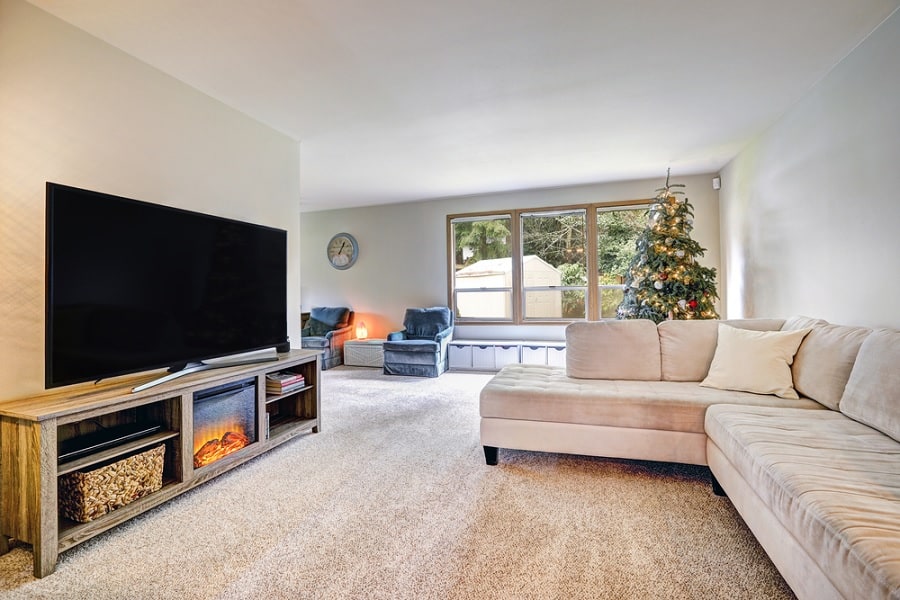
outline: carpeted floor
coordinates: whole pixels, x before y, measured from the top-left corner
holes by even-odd
[[[478,392],[490,375],[452,372],[435,379],[385,377],[376,369],[343,367],[322,373],[323,431],[298,439],[62,555],[55,574],[38,581],[31,576],[31,550],[22,546],[0,557],[0,597],[88,599],[301,598],[459,599],[790,598],[794,597],[727,500],[711,494],[706,468],[688,466],[501,450],[499,467],[486,467],[478,440]]]

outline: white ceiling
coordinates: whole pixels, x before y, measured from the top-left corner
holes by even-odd
[[[675,176],[717,171],[757,134],[769,126],[900,5],[898,0],[193,0],[29,0],[41,8],[297,140],[301,149],[301,200],[304,210],[359,206],[495,191],[664,176],[667,166]]]

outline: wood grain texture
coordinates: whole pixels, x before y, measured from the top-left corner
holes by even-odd
[[[94,386],[69,386],[35,396],[0,402],[0,415],[36,420],[59,418],[63,423],[109,412],[109,407],[114,404],[118,410],[204,389],[211,386],[238,380],[261,371],[270,371],[311,359],[317,355],[313,350],[292,350],[288,353],[278,355],[279,360],[275,362],[244,365],[198,372],[140,392],[131,393],[131,388],[161,376],[160,372],[128,377],[109,382],[102,382]]]
[[[34,447],[40,467],[38,473],[31,472],[28,480],[37,482],[38,490],[27,490],[27,494],[33,494],[34,498],[29,498],[29,505],[37,509],[32,511],[36,518],[32,525],[34,561],[34,573],[36,577],[42,577],[52,573],[55,569],[58,556],[58,535],[57,456],[58,452],[57,441],[57,424],[54,418],[34,424],[32,428],[39,436]]]
[[[36,498],[38,485],[34,480],[39,469],[29,469],[29,465],[36,462],[38,455],[32,445],[39,439],[38,428],[34,423],[17,419],[1,418],[0,423],[0,454],[2,454],[2,481],[0,485],[3,489],[0,508],[0,530],[4,535],[21,540],[27,543],[32,543],[32,530],[31,523],[34,506],[29,506],[29,502]]]
[[[279,361],[204,371],[137,393],[130,392],[139,381],[111,384],[86,393],[83,389],[60,390],[34,397],[0,403],[0,536],[0,554],[8,549],[7,536],[32,544],[34,553],[34,575],[41,578],[54,571],[59,553],[213,478],[303,433],[319,431],[320,395],[318,381],[319,353],[301,350],[279,355]],[[66,463],[61,471],[70,472],[125,455],[151,443],[165,442],[166,449],[162,489],[114,510],[88,523],[78,524],[58,517],[58,436],[67,439],[92,431],[96,422],[109,426],[143,421],[162,425],[162,431]],[[256,378],[257,442],[200,469],[193,468],[193,394],[197,391],[249,377]],[[265,394],[265,374],[288,369],[304,373],[308,386],[273,398]],[[263,436],[268,403],[275,405],[281,419],[268,440]]]

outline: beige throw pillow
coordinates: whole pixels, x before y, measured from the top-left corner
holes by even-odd
[[[793,386],[791,367],[794,357],[803,339],[812,329],[808,328],[790,331],[755,331],[739,329],[720,323],[718,329],[718,339],[715,353],[707,376],[699,385],[706,387],[774,395],[784,398],[795,399],[799,397]]]

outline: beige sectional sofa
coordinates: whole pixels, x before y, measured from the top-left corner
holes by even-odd
[[[709,465],[717,494],[725,492],[799,598],[900,598],[900,332],[833,325],[815,318],[715,321],[606,321],[571,324],[567,329],[567,366],[508,365],[481,390],[481,441],[488,464],[497,464],[499,448],[556,452]]]

